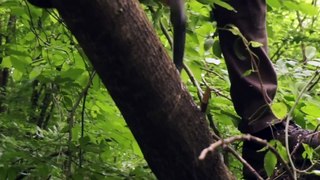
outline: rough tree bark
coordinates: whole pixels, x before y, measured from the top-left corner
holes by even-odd
[[[182,83],[178,73],[147,19],[137,0],[53,0],[54,4],[67,25],[78,40],[124,117],[139,145],[151,169],[159,179],[232,179],[230,174],[218,153],[212,154],[204,161],[199,161],[197,158],[201,150],[213,142],[204,116],[199,110]]]

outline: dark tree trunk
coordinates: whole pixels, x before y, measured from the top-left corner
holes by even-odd
[[[210,134],[206,120],[181,82],[178,72],[168,56],[147,19],[145,14],[141,9],[137,0],[53,0],[54,4],[70,29],[77,39],[119,108],[136,139],[150,167],[159,179],[221,179],[225,180],[232,178],[222,161],[219,153],[212,154],[204,161],[199,161],[198,156],[203,148],[207,147],[213,140]]]
[[[9,72],[10,72],[9,68],[2,68],[4,69],[0,69],[0,113],[2,113],[6,111],[7,109],[5,105],[6,98],[7,92],[7,86],[9,78]],[[8,34],[4,39],[1,34],[0,37],[0,45],[2,45],[9,44],[12,40],[14,36],[16,28],[15,29],[16,22],[16,18],[14,15],[10,15],[9,19],[8,17],[7,30],[7,34]],[[2,63],[3,59],[0,55],[0,63]],[[6,53],[5,50],[2,52],[0,52],[1,54],[5,54]],[[1,22],[0,24],[0,28],[2,26]],[[5,42],[2,41],[5,40]]]

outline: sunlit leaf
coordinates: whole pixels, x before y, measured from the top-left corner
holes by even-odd
[[[264,45],[262,43],[255,41],[250,41],[249,43],[252,47],[257,48],[257,47],[261,47]]]
[[[239,28],[232,24],[228,24],[227,27],[228,27],[227,31],[228,29],[233,35],[237,36],[241,36],[242,34],[239,29]]]
[[[273,172],[275,169],[277,163],[277,159],[275,155],[270,151],[268,151],[265,156],[264,159],[264,167],[268,176],[270,177],[273,173]]]
[[[318,106],[312,105],[308,104],[310,105],[307,105],[301,108],[301,111],[307,114],[311,115],[315,117],[320,117],[320,111]]]
[[[305,53],[307,60],[310,60],[314,58],[316,54],[317,50],[315,47],[311,46],[307,46],[305,49]]]
[[[2,59],[1,67],[4,68],[10,68],[12,65],[11,60],[9,56],[7,56]]]
[[[236,11],[231,5],[221,0],[214,0],[214,4],[216,4],[228,10],[232,11]]]
[[[267,0],[267,4],[272,7],[275,8],[280,8],[281,6],[281,4],[279,0]]]
[[[303,152],[302,157],[305,159],[313,159],[313,156],[314,152],[313,148],[312,148],[307,144],[303,143],[302,145],[303,145],[305,151]]]
[[[297,3],[290,1],[283,1],[283,5],[286,7],[291,10],[299,10],[299,5]]]
[[[272,108],[272,112],[278,117],[276,118],[282,119],[287,115],[288,109],[286,105],[287,104],[281,103],[283,102],[279,102],[277,103],[273,103],[271,107]]]
[[[312,174],[314,174],[318,176],[320,176],[320,170],[312,170],[312,172],[311,170]]]
[[[319,8],[314,6],[311,4],[303,2],[300,2],[299,4],[299,8],[302,13],[312,16],[317,15],[317,14],[319,10]]]

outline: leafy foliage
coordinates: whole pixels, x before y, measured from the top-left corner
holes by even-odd
[[[1,79],[0,115],[0,179],[15,179],[16,177],[65,179],[71,170],[74,179],[155,179],[147,165],[138,146],[119,111],[97,76],[92,79],[94,72],[78,43],[65,26],[55,10],[45,10],[33,7],[24,0],[1,0],[0,5],[0,50],[1,74],[8,72],[8,79]],[[317,0],[282,0],[268,0],[268,28],[270,57],[275,64],[279,81],[279,90],[272,109],[278,116],[283,118],[294,104],[303,86],[317,72],[320,65],[319,52],[320,37],[319,4]],[[209,15],[212,6],[221,6],[233,11],[233,7],[221,0],[187,0],[188,27],[185,62],[203,89],[208,85],[213,91],[208,110],[213,116],[214,123],[223,138],[239,134],[237,127],[239,119],[234,110],[229,95],[230,82],[219,44],[216,25]],[[295,121],[304,128],[314,129],[318,126],[320,118],[319,76],[309,87],[293,113]],[[161,27],[172,33],[167,9],[157,2],[145,0],[143,6],[165,47],[171,52],[170,44]],[[225,152],[225,161],[236,176],[241,178],[241,163]],[[269,176],[277,163],[273,154],[267,153],[264,163]],[[182,78],[194,98],[198,103],[197,88],[193,86],[187,73],[183,72]],[[306,146],[305,158],[315,158],[315,152]],[[92,84],[86,93],[82,93],[88,83]],[[233,145],[237,150],[241,150],[241,143]],[[254,42],[250,42],[252,46],[260,46]],[[77,105],[78,99],[82,102]]]

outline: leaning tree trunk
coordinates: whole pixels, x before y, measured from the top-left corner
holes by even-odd
[[[204,115],[200,112],[182,83],[178,73],[147,19],[137,0],[53,0],[55,6],[68,26],[79,42],[123,115],[129,127],[137,141],[151,169],[159,179],[232,179],[231,175],[221,160],[220,154],[216,153],[212,154],[205,161],[199,161],[197,157],[203,148],[207,147],[213,140],[210,134]]]

